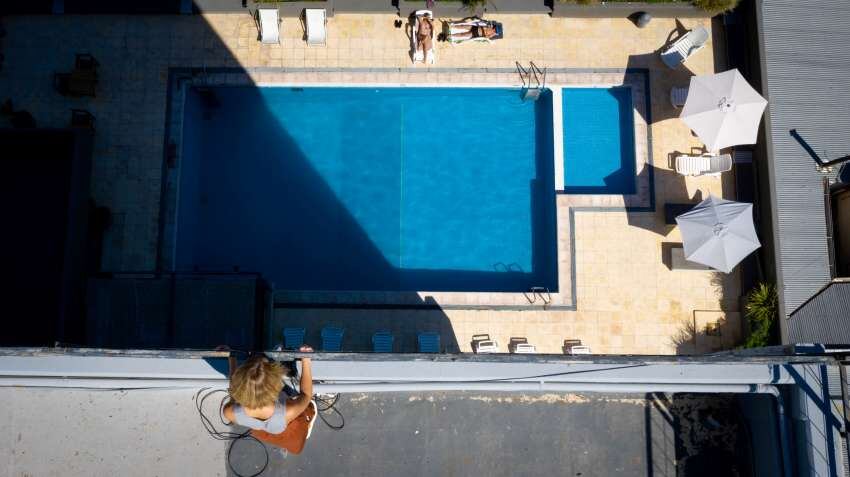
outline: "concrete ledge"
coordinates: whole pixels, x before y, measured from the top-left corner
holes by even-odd
[[[463,18],[477,15],[479,16],[483,14],[483,8],[469,9],[460,1],[435,1],[432,11],[436,17],[440,17]],[[398,11],[400,16],[404,17],[408,17],[418,10],[426,9],[425,2],[420,0],[415,1],[403,0],[398,0]]]
[[[253,5],[257,5],[250,1],[247,0],[244,7],[242,0],[193,0],[193,13],[244,13]]]
[[[755,358],[715,361],[708,357],[696,357],[690,362],[676,361],[676,357],[665,357],[669,360],[653,362],[652,357],[604,356],[588,356],[582,360],[570,355],[521,355],[497,354],[482,358],[467,354],[453,355],[312,353],[314,380],[338,384],[377,383],[435,383],[501,381],[508,383],[591,383],[610,384],[653,383],[710,385],[715,384],[755,385],[760,384],[792,384],[796,381],[790,370],[791,358],[782,356],[772,362]],[[227,380],[228,362],[227,357],[195,358],[104,356],[77,356],[58,353],[33,356],[0,355],[0,379],[7,385],[18,379],[53,379],[66,382],[77,379],[134,380],[166,380],[214,382]],[[296,357],[290,353],[268,353],[271,358],[286,360]]]
[[[486,4],[470,8],[466,7],[462,1],[435,1],[433,11],[435,16],[461,18],[472,16],[482,16],[486,13],[550,14],[552,10],[545,0],[488,0]],[[406,17],[415,11],[425,8],[423,1],[398,0],[398,11],[401,16]]]
[[[196,13],[238,13],[253,12],[260,8],[278,8],[280,12],[281,17],[300,17],[305,8],[323,8],[327,10],[329,16],[333,15],[334,0],[303,1],[258,3],[253,0],[245,0],[243,6],[243,0],[193,0],[193,11]],[[340,0],[340,2],[349,3],[374,3],[383,2],[383,0]],[[383,3],[389,4],[389,0]]]
[[[279,9],[281,17],[296,18],[300,17],[306,8],[321,9],[325,9],[329,17],[333,15],[333,10],[334,2],[329,0],[323,0],[319,1],[305,1],[287,2],[273,3],[257,4],[255,5],[268,6],[277,6]]]
[[[658,18],[710,18],[711,14],[688,3],[668,3],[664,4],[640,2],[604,3],[593,5],[582,5],[562,3],[558,0],[552,0],[551,4],[545,0],[488,0],[487,4],[470,9],[461,1],[436,1],[432,10],[437,17],[462,18],[472,16],[482,16],[486,13],[550,14],[555,17],[598,18],[625,18],[637,12],[647,12]],[[243,0],[193,0],[195,13],[215,12],[224,13],[228,12],[239,13],[262,6],[278,7],[283,17],[299,17],[305,8],[326,8],[330,17],[335,13],[397,13],[402,17],[407,17],[417,10],[425,9],[425,3],[421,0],[327,0],[262,3],[257,3],[253,0],[246,0],[243,7]]]
[[[332,0],[334,13],[389,13],[396,14],[398,11],[391,0]]]
[[[558,0],[554,0],[552,12],[552,17],[561,18],[569,17],[582,18],[625,18],[637,12],[646,12],[657,18],[707,18],[713,15],[688,3],[675,3],[663,4],[639,2],[605,3],[594,5],[581,5],[560,3]]]
[[[512,13],[535,14],[550,14],[552,10],[548,3],[542,0],[488,0],[483,10],[488,13]]]

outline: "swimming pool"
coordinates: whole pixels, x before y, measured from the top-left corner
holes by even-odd
[[[631,87],[614,87],[610,88],[562,88],[563,118],[564,190],[570,194],[634,194],[636,190],[636,170],[633,108]]]
[[[236,87],[189,88],[185,101],[176,230],[175,269],[259,271],[279,289],[333,291],[474,291],[521,292],[537,286],[558,290],[556,245],[551,94],[544,94],[540,100],[523,102],[516,88],[426,88]]]

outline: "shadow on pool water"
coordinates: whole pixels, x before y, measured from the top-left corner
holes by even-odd
[[[491,270],[403,268],[387,259],[387,255],[398,257],[402,246],[399,227],[400,199],[390,200],[380,191],[362,190],[369,181],[398,182],[398,170],[388,170],[371,164],[399,164],[380,160],[399,151],[376,149],[370,138],[383,134],[378,131],[347,146],[359,156],[349,160],[363,165],[338,170],[313,156],[313,163],[269,107],[257,88],[240,88],[237,96],[207,87],[190,90],[184,113],[183,150],[177,232],[177,267],[184,269],[237,269],[258,271],[279,290],[340,291],[442,291],[521,292],[540,286],[557,291],[557,261],[555,247],[555,218],[551,152],[551,133],[548,127],[536,128],[536,177],[528,184],[530,197],[531,270],[511,261],[493,260]],[[455,208],[473,208],[474,214],[486,214],[490,204],[455,203]],[[545,125],[552,108],[540,105],[535,107],[537,122]],[[475,249],[459,249],[450,253],[475,254]],[[327,131],[301,131],[297,134],[323,134]],[[440,170],[428,173],[449,175],[452,171]],[[426,226],[441,227],[440,221]],[[337,184],[336,191],[327,181]],[[454,217],[443,218],[448,224]]]

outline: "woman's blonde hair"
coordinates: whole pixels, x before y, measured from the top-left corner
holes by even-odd
[[[283,377],[286,371],[283,365],[277,362],[268,360],[265,356],[259,355],[250,358],[234,371],[230,379],[229,393],[233,400],[246,408],[258,408],[273,404],[277,399],[283,387]]]

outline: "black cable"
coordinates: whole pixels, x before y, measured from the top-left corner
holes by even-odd
[[[342,413],[335,407],[339,399],[340,394],[336,394],[330,399],[326,399],[317,395],[313,396],[317,404],[317,413],[321,419],[330,429],[338,431],[344,427],[345,423],[345,419]],[[339,417],[340,423],[337,425],[331,424],[323,414],[332,410]]]
[[[219,404],[219,419],[222,425],[227,426],[231,423],[225,422],[223,412],[226,400],[229,396],[228,390],[222,389],[201,388],[196,394],[194,400],[202,424],[210,436],[217,440],[230,441],[226,455],[226,459],[228,467],[236,477],[257,477],[265,471],[269,464],[269,455],[266,445],[250,433],[250,429],[243,432],[223,431],[217,429],[209,417],[204,414],[203,409],[204,402],[211,396],[219,393],[223,394]],[[254,441],[262,447],[265,458],[264,463],[260,470],[252,474],[240,474],[233,466],[231,462],[231,455],[235,442],[242,439],[248,439]],[[313,397],[317,404],[317,413],[321,419],[331,430],[341,430],[345,424],[345,419],[342,413],[335,407],[339,399],[340,394],[335,394],[329,399],[315,395]],[[332,424],[324,415],[331,411],[339,417],[340,424]]]
[[[337,393],[331,395],[332,397],[327,399],[317,394],[313,394],[313,400],[316,401],[317,413],[320,418],[330,429],[338,431],[344,428],[345,423],[345,419],[342,413],[335,407],[341,394]],[[293,366],[287,366],[291,371],[290,380],[291,378],[291,387],[300,393],[300,374],[297,367]],[[339,424],[331,424],[324,415],[331,411],[339,417]]]
[[[222,424],[227,425],[224,421],[223,412],[223,408],[225,404],[225,399],[230,396],[227,391],[223,389],[218,389],[202,388],[196,394],[194,400],[198,412],[203,426],[210,436],[217,440],[230,441],[226,455],[226,459],[228,467],[237,477],[257,477],[265,471],[269,464],[269,457],[268,450],[262,442],[250,434],[250,430],[241,433],[229,431],[222,431],[218,430],[209,418],[203,413],[203,405],[206,399],[215,394],[220,393],[224,394],[219,405],[219,417]],[[255,441],[262,447],[265,457],[265,461],[261,469],[256,473],[244,475],[239,473],[233,466],[231,462],[231,454],[235,442],[242,439],[247,439]]]

